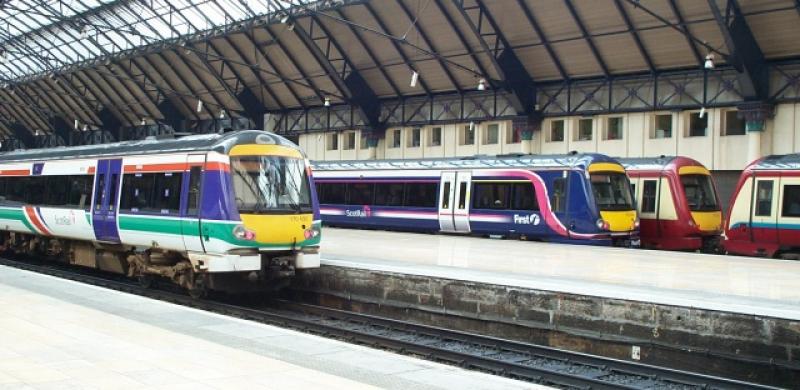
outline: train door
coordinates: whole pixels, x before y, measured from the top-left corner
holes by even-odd
[[[442,172],[440,185],[440,189],[438,209],[438,216],[441,231],[449,232],[470,233],[469,220],[469,208],[470,194],[471,172],[450,172]]]
[[[101,241],[119,243],[120,241],[117,223],[117,209],[120,187],[122,168],[122,159],[109,159],[107,160],[99,160],[96,171],[93,201],[92,208],[92,217],[93,227],[97,240]]]
[[[442,172],[441,176],[438,212],[438,217],[441,231],[450,232],[454,232],[455,228],[453,216],[453,207],[455,195],[455,184],[456,172]]]
[[[456,176],[456,186],[454,218],[455,231],[463,233],[470,233],[469,214],[471,199],[471,172],[458,172]]]
[[[181,211],[181,231],[185,247],[187,251],[200,252],[204,252],[203,239],[202,241],[201,228],[200,209],[203,165],[205,165],[206,155],[189,155],[187,158],[188,172],[184,173],[184,178],[182,186],[183,200]]]
[[[750,232],[751,230],[751,240],[755,243],[771,243],[773,244],[778,242],[777,220],[778,210],[779,178],[775,177],[765,178],[760,178],[756,177],[753,191],[751,213]]]

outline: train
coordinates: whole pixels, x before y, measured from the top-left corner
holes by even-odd
[[[725,251],[731,254],[800,260],[800,154],[766,156],[751,163],[743,171],[735,188],[725,225],[726,240],[722,243]]]
[[[429,232],[439,232],[499,236],[545,241],[624,246],[638,246],[639,221],[623,166],[616,160],[600,154],[571,153],[564,155],[523,155],[407,160],[345,161],[316,161],[313,165],[322,221],[327,225]]]
[[[698,250],[709,253],[717,253],[721,250],[720,243],[723,221],[720,203],[715,184],[708,169],[696,160],[679,156],[661,156],[654,158],[622,158],[618,159],[625,169],[630,179],[640,221],[640,235],[642,247],[654,249],[694,251]]]
[[[107,144],[14,151],[0,154],[0,249],[14,253],[42,256],[71,264],[127,275],[147,285],[154,281],[166,279],[187,289],[192,296],[201,297],[209,291],[240,292],[276,289],[285,286],[297,270],[320,267],[321,222],[314,184],[308,160],[297,146],[283,137],[264,131],[246,130],[162,140],[151,139]]]

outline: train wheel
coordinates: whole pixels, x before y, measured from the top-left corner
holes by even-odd
[[[138,278],[138,282],[141,287],[146,288],[152,288],[155,284],[155,278],[151,275],[139,275]]]
[[[192,272],[192,286],[187,290],[190,296],[195,299],[200,299],[204,298],[208,295],[208,291],[206,286],[205,279],[204,275],[199,275]]]

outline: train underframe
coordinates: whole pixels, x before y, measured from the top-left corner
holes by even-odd
[[[114,273],[137,279],[146,288],[160,281],[168,281],[187,290],[190,295],[197,298],[205,297],[209,291],[219,291],[229,293],[241,293],[275,291],[288,286],[295,273],[294,262],[296,254],[291,251],[262,253],[260,270],[236,272],[208,272],[202,265],[190,259],[186,252],[163,250],[159,248],[136,248],[129,245],[103,243],[47,237],[13,232],[1,232],[0,237],[0,251],[21,255],[44,257],[52,261]]]

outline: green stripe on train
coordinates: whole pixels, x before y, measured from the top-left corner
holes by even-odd
[[[22,222],[30,231],[36,233],[37,231],[33,227],[28,221],[24,214],[24,211],[20,208],[0,208],[0,219],[14,220]]]
[[[150,216],[146,217],[123,215],[119,215],[119,226],[120,230],[136,231],[165,234],[195,236],[199,235],[198,223],[198,219],[190,219],[170,218]],[[230,244],[238,246],[261,247],[284,247],[291,246],[293,243],[257,243],[236,238],[233,234],[233,228],[240,222],[234,221],[223,221],[203,220],[202,224],[203,236],[204,238],[220,240]],[[295,245],[314,245],[319,243],[319,237],[299,242]],[[192,234],[197,231],[198,234]]]

